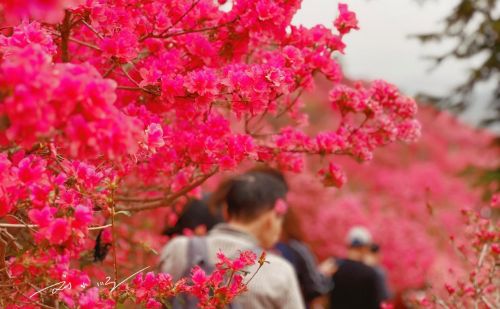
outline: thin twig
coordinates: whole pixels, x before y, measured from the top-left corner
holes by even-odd
[[[126,77],[138,88],[123,86],[116,87],[118,88],[116,89],[131,90],[140,90],[145,92],[157,96],[160,94],[156,92],[140,86],[138,82],[133,79],[123,65],[121,68]]]
[[[28,228],[32,229],[34,231],[29,225],[20,218],[17,217],[17,216],[10,214],[6,215],[8,216],[15,219],[16,220],[20,222]]]
[[[75,43],[91,48],[98,51],[102,51],[99,47],[93,44],[82,41],[73,37],[68,37],[68,40]],[[62,34],[57,32],[49,31],[50,33],[59,37],[62,37]]]
[[[158,202],[165,199],[165,196],[162,196],[154,198],[132,198],[121,196],[116,198],[116,201],[119,202],[139,203],[141,203]]]
[[[170,29],[174,27],[186,17],[196,6],[201,0],[195,0],[185,13],[177,20],[170,26],[163,31],[159,36],[161,36],[168,32]]]
[[[114,70],[118,65],[118,62],[114,61],[112,65],[102,76],[104,78],[108,77]]]
[[[89,231],[94,230],[98,230],[105,229],[112,226],[112,224],[108,224],[101,226],[97,226],[89,227],[88,229]]]
[[[34,224],[27,224],[29,225],[23,224],[14,224],[4,223],[0,223],[0,227],[11,228],[35,228],[38,226]]]
[[[91,48],[98,51],[102,51],[99,47],[90,43],[85,42],[71,37],[70,36],[69,41]]]
[[[80,21],[94,33],[98,36],[99,39],[103,40],[104,38],[98,31],[85,21],[83,20]]]
[[[137,81],[136,81],[130,76],[128,72],[123,65],[122,67],[121,65],[121,68],[126,77],[137,87],[142,89],[142,88]]]
[[[182,35],[186,34],[203,32],[212,30],[216,30],[220,28],[224,27],[235,22],[239,17],[236,18],[230,21],[219,25],[208,27],[195,29],[185,30],[168,34],[158,36],[154,36],[152,37],[159,38],[168,38]]]

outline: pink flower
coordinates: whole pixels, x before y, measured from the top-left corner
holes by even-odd
[[[213,95],[217,94],[218,90],[217,88],[218,84],[218,80],[215,72],[211,69],[205,69],[203,70],[195,71],[188,74],[187,78],[185,82],[185,86],[188,91],[192,93],[196,93],[201,96],[209,95]]]
[[[48,227],[42,230],[41,231],[49,241],[52,244],[61,244],[65,242],[69,238],[71,234],[71,230],[67,220],[63,218],[58,218],[49,223]]]
[[[143,281],[142,282],[142,287],[146,288],[147,289],[151,289],[155,286],[157,285],[157,280],[154,272],[148,272],[144,277]]]
[[[245,267],[250,266],[256,263],[257,256],[256,255],[253,251],[247,250],[245,251],[241,251],[239,257],[234,261],[238,261],[241,266],[240,268],[234,270],[240,270],[244,268]]]
[[[153,298],[149,298],[146,304],[146,308],[157,309],[157,308],[161,308],[164,306],[159,302],[157,301]]]
[[[204,271],[199,267],[195,267],[192,271],[192,275],[191,276],[192,280],[195,285],[200,285],[204,284],[207,280],[207,277]]]
[[[447,291],[450,295],[454,294],[456,290],[454,287],[447,283],[446,282],[445,287]]]
[[[353,12],[348,10],[348,8],[347,4],[339,3],[338,6],[339,12],[340,14],[337,18],[334,23],[334,25],[337,29],[341,35],[343,35],[349,32],[353,29],[357,30],[358,28],[359,30],[358,23],[358,22],[356,18],[356,14]]]
[[[28,215],[30,219],[33,223],[38,225],[40,227],[44,227],[48,226],[52,221],[53,223],[54,215],[57,211],[57,209],[53,207],[46,206],[40,210],[38,209],[31,209],[28,213]]]
[[[272,19],[278,12],[279,7],[273,1],[265,0],[259,0],[256,4],[256,10],[258,18],[262,21],[266,21]]]
[[[11,211],[13,208],[11,203],[7,198],[7,197],[3,195],[1,188],[0,190],[0,218],[11,212]]]
[[[74,221],[72,221],[72,225],[73,227],[78,229],[82,229],[85,227],[87,227],[92,220],[93,216],[92,215],[92,211],[88,206],[82,205],[80,204],[75,207],[74,214]]]
[[[90,309],[95,308],[97,304],[99,301],[99,292],[97,287],[95,287],[88,289],[84,294],[83,292],[79,299],[79,304],[82,309]]]
[[[498,243],[493,243],[491,246],[491,250],[494,254],[499,255],[500,255],[500,244]]]
[[[398,125],[397,129],[398,133],[397,134],[399,139],[406,142],[413,142],[417,141],[421,134],[421,127],[420,123],[416,120],[406,120]]]
[[[498,193],[496,194],[494,194],[491,199],[490,206],[493,208],[500,208],[500,194]]]
[[[126,28],[117,33],[111,37],[106,37],[101,41],[100,46],[104,53],[109,57],[113,56],[118,58],[124,61],[128,61],[136,57],[138,50],[138,45],[137,38],[136,34]]]
[[[46,166],[46,161],[40,159],[33,156],[28,156],[20,161],[18,165],[17,171],[17,175],[21,181],[27,184],[34,182],[41,178],[45,170]]]
[[[319,171],[319,174],[323,176],[323,183],[327,186],[334,186],[338,188],[342,187],[343,185],[347,180],[347,178],[345,174],[340,168],[340,167],[332,162],[330,162],[328,166],[328,169],[323,169]]]
[[[8,264],[8,268],[9,276],[13,277],[17,277],[23,274],[25,270],[25,267],[17,262],[11,260],[10,264],[9,262]]]
[[[161,125],[156,123],[151,123],[148,127],[145,132],[147,136],[147,145],[153,149],[157,148],[162,147],[165,143],[163,139],[163,131]]]
[[[285,57],[292,67],[297,69],[301,67],[304,63],[304,59],[300,49],[294,46],[290,45],[283,47],[283,53]]]
[[[282,199],[278,199],[275,204],[274,209],[276,213],[280,216],[282,216],[286,214],[288,207],[287,203]]]

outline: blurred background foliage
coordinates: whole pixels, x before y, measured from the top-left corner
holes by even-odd
[[[494,85],[489,106],[492,112],[482,120],[482,125],[498,125],[500,121],[500,16],[499,0],[460,0],[451,11],[444,21],[444,26],[440,31],[420,34],[416,36],[422,43],[439,43],[440,41],[452,39],[456,42],[454,48],[440,55],[430,57],[438,67],[443,61],[453,58],[460,60],[464,60],[477,57],[482,59],[477,66],[471,69],[467,80],[455,88],[449,95],[441,97],[424,94],[420,95],[420,100],[434,103],[439,107],[461,112],[466,110],[475,104],[472,93],[478,84],[488,82]]]

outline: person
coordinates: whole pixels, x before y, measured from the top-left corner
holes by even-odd
[[[193,199],[187,202],[182,211],[175,225],[164,230],[163,234],[171,237],[175,235],[183,234],[186,229],[191,230],[196,235],[203,235],[217,224],[223,222],[223,218],[212,213],[209,208],[208,201],[209,195],[206,195],[206,197],[201,199]]]
[[[380,264],[380,245],[373,243],[370,247],[370,251],[365,258],[364,263],[372,267],[375,271],[377,275],[377,290],[379,294],[378,298],[383,301],[387,300],[393,297],[390,291],[387,280],[387,276],[385,270]]]
[[[224,205],[224,211],[227,223],[221,223],[215,226],[203,239],[206,245],[209,261],[212,265],[216,263],[216,253],[222,251],[227,257],[236,257],[241,250],[252,250],[256,252],[272,248],[279,239],[282,227],[287,187],[285,183],[267,173],[257,172],[249,172],[240,176],[228,180],[222,183],[212,197],[212,204]],[[238,308],[259,309],[281,308],[302,309],[304,305],[295,273],[289,262],[277,255],[268,252],[266,259],[269,263],[264,265],[248,285],[248,290],[233,301]],[[161,262],[160,267],[161,271],[169,273],[175,281],[186,275],[193,265],[188,265],[187,258],[190,239],[184,236],[178,236],[170,241],[162,250],[160,258]],[[256,272],[258,264],[246,270],[252,274]]]
[[[335,309],[379,309],[381,302],[379,295],[377,283],[377,275],[374,269],[363,262],[368,253],[369,254],[372,243],[372,237],[370,233],[366,228],[357,226],[352,228],[349,232],[347,238],[348,251],[346,258],[338,261],[338,268],[332,277],[334,288],[330,294],[330,308]]]
[[[315,257],[303,240],[299,221],[293,209],[290,209],[285,215],[282,235],[280,241],[275,247],[277,251],[292,264],[298,276],[299,283],[304,300],[307,308],[313,308],[315,304],[320,296],[328,294],[333,287],[333,284],[330,278],[336,268],[332,259],[328,259],[320,265],[318,265]]]

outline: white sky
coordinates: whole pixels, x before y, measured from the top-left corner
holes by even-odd
[[[453,47],[453,42],[449,41],[438,44],[423,45],[418,40],[409,38],[407,35],[440,30],[443,25],[442,21],[450,12],[458,0],[428,0],[421,3],[416,0],[342,0],[357,14],[360,30],[349,33],[345,39],[347,47],[345,55],[340,57],[345,72],[350,78],[371,80],[381,78],[399,86],[401,90],[410,95],[414,95],[419,92],[425,92],[440,95],[446,94],[457,85],[467,78],[467,69],[480,59],[467,60],[466,62],[450,60],[444,63],[434,71],[428,71],[432,66],[432,62],[424,59],[424,56],[444,53]],[[303,0],[302,7],[294,19],[294,23],[310,26],[320,23],[332,28],[332,23],[338,13],[336,0]],[[486,102],[488,97],[484,95],[486,86],[477,92],[477,99]],[[473,121],[481,114],[480,110],[476,110],[467,117],[469,121]]]

